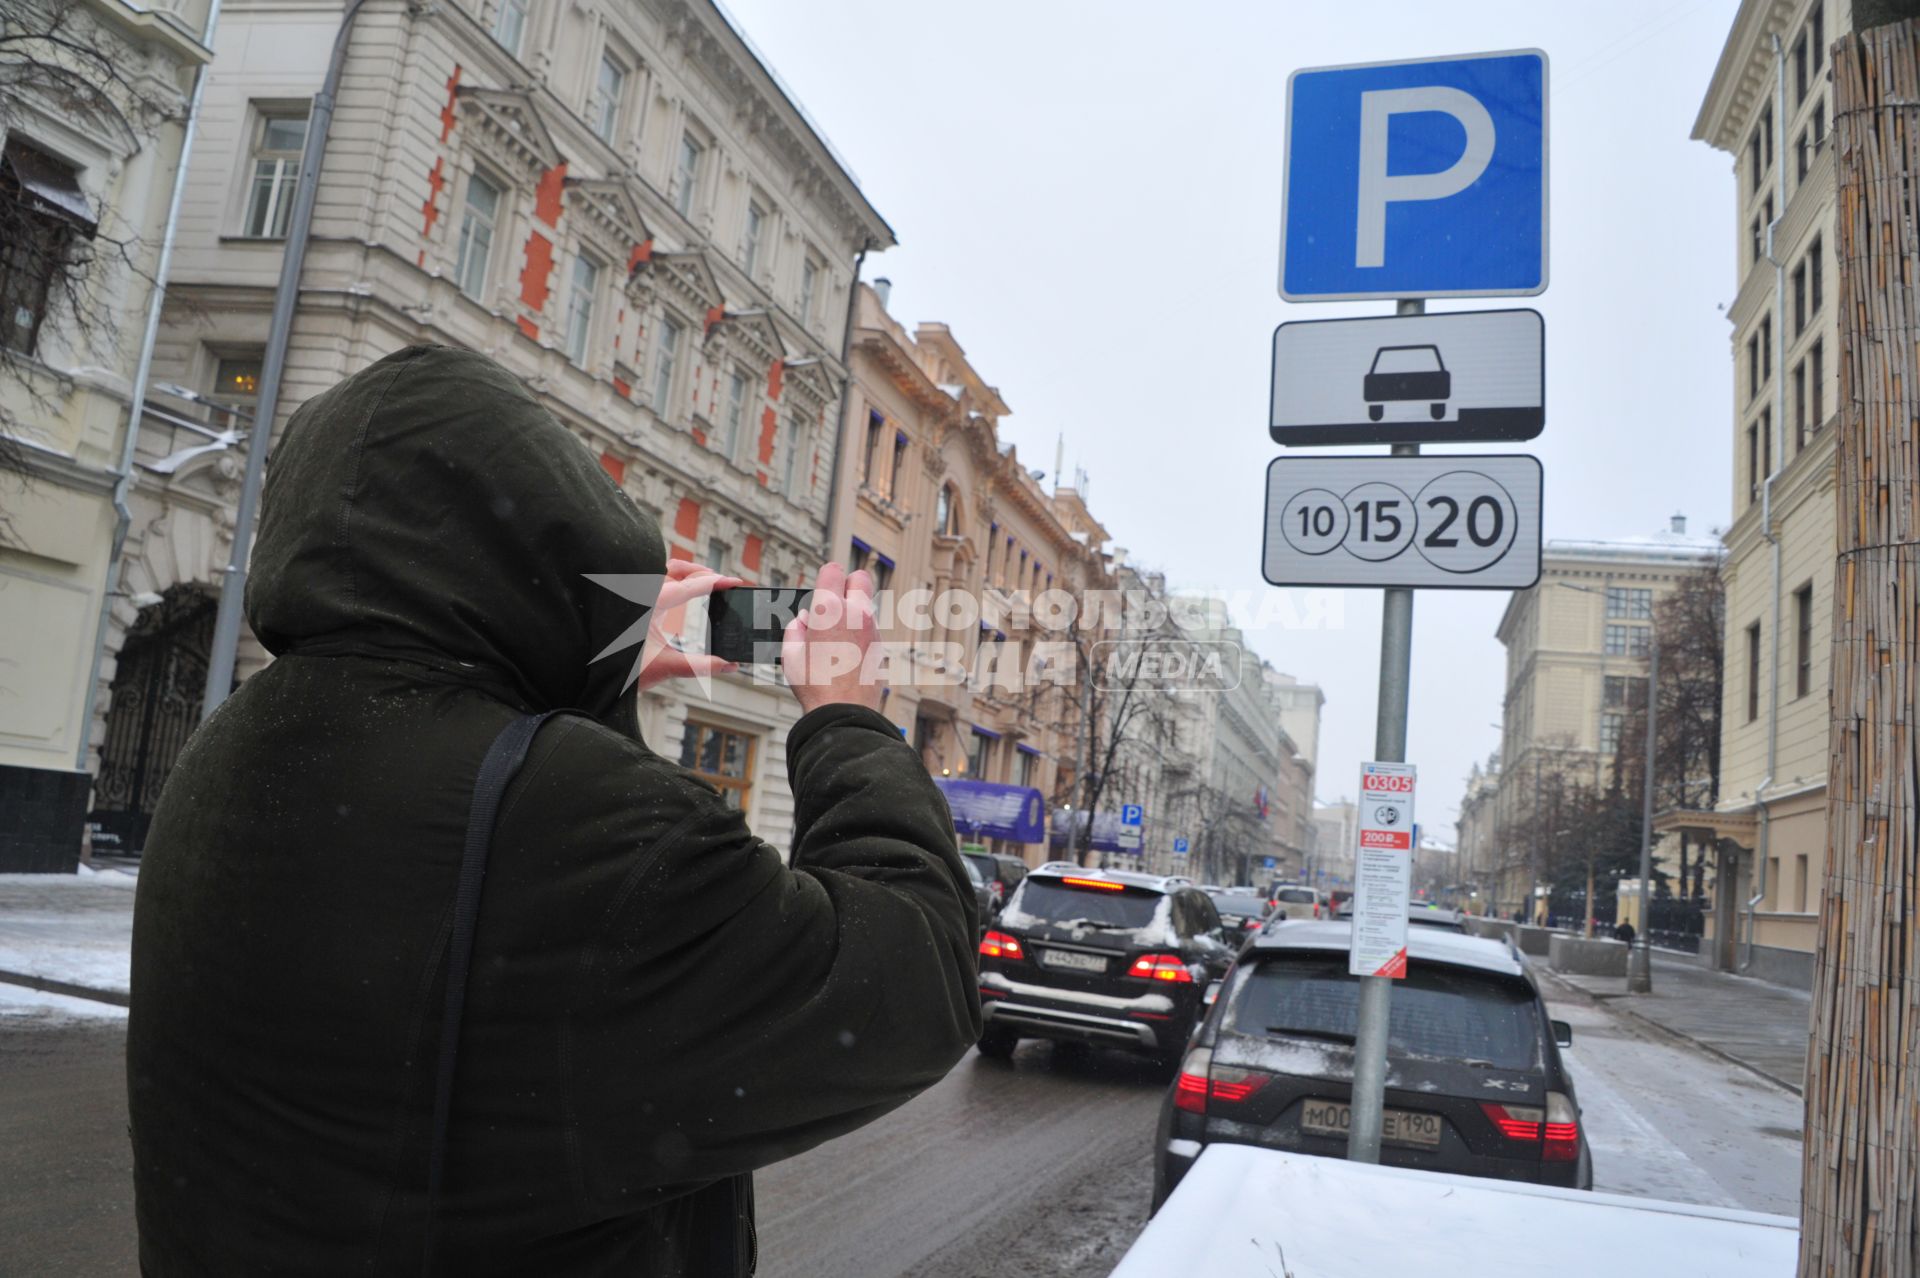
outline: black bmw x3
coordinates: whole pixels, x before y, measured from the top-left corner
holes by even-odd
[[[980,943],[979,968],[984,1028],[977,1047],[984,1056],[1008,1057],[1023,1037],[1125,1048],[1150,1055],[1170,1068],[1176,1064],[1204,1010],[1205,992],[1229,967],[1241,939],[1227,928],[1209,897],[1187,880],[1120,871],[1092,870],[1057,861],[1034,871],[1020,883]]]

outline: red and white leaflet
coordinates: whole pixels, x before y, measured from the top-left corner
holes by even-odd
[[[1406,940],[1410,894],[1414,822],[1415,767],[1407,763],[1366,762],[1362,766],[1358,817],[1349,973],[1356,975],[1401,978],[1406,975]]]

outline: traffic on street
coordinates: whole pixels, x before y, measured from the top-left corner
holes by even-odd
[[[1920,1274],[1920,950],[1911,941],[1920,884],[1920,494],[1919,0],[1645,0],[1623,6],[1456,3],[876,6],[861,0],[8,0],[0,38],[0,1278],[426,1275],[430,1278],[1381,1278],[1917,1278]]]

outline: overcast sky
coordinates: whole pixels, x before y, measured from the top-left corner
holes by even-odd
[[[1723,310],[1735,287],[1732,158],[1689,137],[1737,0],[1650,0],[1606,5],[1404,0],[1167,5],[1118,0],[807,0],[724,0],[733,15],[856,173],[901,246],[869,259],[865,275],[893,280],[892,311],[902,322],[943,321],[1014,410],[1001,429],[1028,467],[1053,468],[1056,436],[1065,434],[1068,471],[1087,469],[1092,506],[1120,546],[1182,587],[1259,595],[1264,466],[1279,450],[1265,432],[1272,330],[1281,321],[1391,312],[1390,303],[1285,305],[1276,292],[1286,78],[1296,68],[1538,46],[1551,58],[1551,286],[1541,297],[1478,304],[1535,306],[1546,316],[1548,428],[1528,446],[1545,464],[1547,538],[1601,538],[1651,532],[1682,511],[1695,532],[1725,527],[1730,511],[1730,356]],[[1419,819],[1449,841],[1465,773],[1499,743],[1504,654],[1494,634],[1506,594],[1424,591],[1416,597],[1409,754],[1420,770]],[[1296,617],[1335,616],[1338,625],[1260,628],[1249,640],[1272,663],[1326,691],[1318,797],[1350,795],[1374,744],[1380,592],[1349,591]]]

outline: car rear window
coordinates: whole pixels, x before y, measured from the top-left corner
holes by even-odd
[[[1233,914],[1242,916],[1261,917],[1266,911],[1266,903],[1259,897],[1222,895],[1212,898],[1217,910],[1223,914]]]
[[[1129,886],[1118,888],[1077,886],[1065,880],[1029,877],[1020,884],[1013,911],[1038,921],[1055,923],[1076,920],[1127,928],[1142,928],[1151,923],[1164,894],[1156,891]]]
[[[1535,1065],[1540,1032],[1534,993],[1523,983],[1415,961],[1405,979],[1394,982],[1388,1032],[1390,1053],[1480,1062],[1504,1069],[1526,1069]],[[1264,959],[1247,971],[1229,1009],[1228,1027],[1240,1033],[1263,1037],[1283,1036],[1289,1030],[1307,1037],[1351,1038],[1357,1030],[1358,979],[1348,974],[1345,954]]]
[[[971,859],[963,857],[963,863],[970,881],[976,886],[986,886],[986,881],[982,875],[980,870]]]
[[[1316,899],[1315,893],[1309,889],[1280,889],[1276,895],[1276,899],[1282,902],[1295,903],[1313,903]]]

